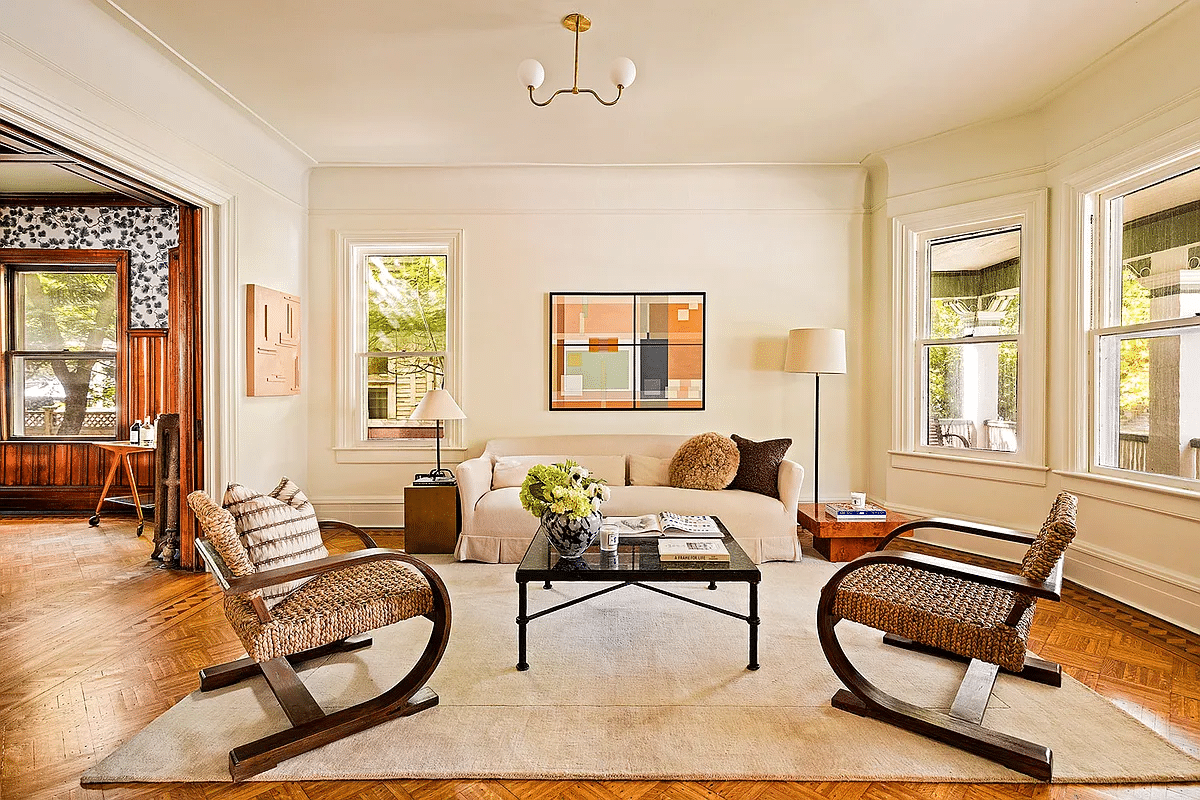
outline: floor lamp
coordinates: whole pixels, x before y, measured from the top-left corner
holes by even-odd
[[[429,390],[408,419],[426,421],[437,420],[436,440],[437,465],[435,470],[416,477],[427,482],[440,483],[454,483],[454,475],[450,470],[442,468],[440,457],[441,425],[442,420],[451,419],[465,419],[465,415],[448,391],[441,389]]]
[[[846,374],[846,358],[845,331],[840,329],[814,328],[802,328],[789,331],[784,370],[791,373],[811,373],[815,375],[815,420],[814,443],[814,504],[819,506],[819,457],[820,395],[819,382],[821,374]]]

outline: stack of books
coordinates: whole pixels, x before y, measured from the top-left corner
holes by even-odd
[[[728,562],[731,556],[721,541],[709,539],[661,539],[658,541],[659,557],[661,562],[698,561]]]
[[[849,503],[826,503],[825,508],[825,517],[839,522],[850,521],[881,521],[886,519],[887,509],[868,503],[864,506],[857,507]]]

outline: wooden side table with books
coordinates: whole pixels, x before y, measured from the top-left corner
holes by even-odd
[[[826,514],[825,503],[815,504],[799,504],[798,513],[798,524],[812,534],[814,548],[831,562],[849,561],[861,555],[874,550],[882,540],[897,527],[913,518],[887,510],[884,520],[871,519],[839,521]]]

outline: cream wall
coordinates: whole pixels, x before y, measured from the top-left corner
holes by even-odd
[[[307,157],[244,116],[118,21],[87,0],[0,0],[0,116],[206,208],[204,251],[207,485],[216,491],[232,478],[269,489],[283,473],[304,481],[307,464],[307,397],[246,398],[244,388],[245,283],[261,283],[290,292],[304,293]]]
[[[875,338],[885,335],[876,318],[892,319],[892,223],[898,216],[1045,187],[1050,192],[1048,389],[1039,402],[1047,422],[1045,486],[1014,483],[1007,476],[983,478],[901,469],[888,451],[893,440],[891,391],[892,355],[889,348],[871,348],[867,365],[872,401],[867,412],[870,435],[870,492],[893,508],[918,514],[948,514],[1030,530],[1037,529],[1055,493],[1065,488],[1080,496],[1080,534],[1069,554],[1066,576],[1194,630],[1200,629],[1200,494],[1175,490],[1157,491],[1081,475],[1086,469],[1086,449],[1080,446],[1088,426],[1086,376],[1074,369],[1086,342],[1079,287],[1078,223],[1071,210],[1078,197],[1071,190],[1114,164],[1200,145],[1200,56],[1191,45],[1200,34],[1200,8],[1175,15],[1167,25],[1110,56],[1104,63],[1064,88],[1040,110],[1015,118],[954,132],[876,156],[866,162],[869,174],[869,316],[876,317]],[[986,550],[967,537],[930,537],[952,544]]]
[[[580,432],[736,433],[753,438],[792,437],[791,458],[812,466],[813,377],[781,373],[786,333],[791,327],[828,326],[848,329],[851,374],[822,380],[822,494],[840,495],[865,480],[861,400],[861,295],[863,171],[857,167],[716,167],[316,168],[310,181],[310,331],[309,372],[313,385],[308,436],[311,495],[321,511],[373,524],[401,524],[403,489],[415,472],[429,470],[432,452],[418,462],[343,464],[333,452],[335,232],[459,229],[463,231],[464,304],[463,383],[458,399],[466,414],[466,453],[452,453],[453,460],[479,453],[489,437]],[[690,412],[548,412],[547,407],[548,293],[574,291],[707,291],[706,410]]]

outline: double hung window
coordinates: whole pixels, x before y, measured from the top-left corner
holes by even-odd
[[[1019,359],[1021,262],[1021,226],[1012,224],[930,239],[925,242],[924,309],[924,337],[919,341],[919,358],[924,379],[922,411],[924,444],[931,447],[953,447],[1006,452],[1016,451],[1021,431],[1018,424],[1017,388]]]
[[[428,391],[444,387],[455,395],[458,390],[459,317],[461,232],[443,232],[380,234],[339,234],[341,257],[340,304],[344,311],[343,324],[339,326],[339,393],[341,400],[336,444],[340,460],[359,460],[350,451],[375,450],[369,460],[387,459],[381,450],[425,450],[433,446],[438,423],[408,419]],[[461,422],[446,422],[441,428],[447,447],[461,447]],[[398,460],[412,460],[422,457],[417,452]]]
[[[895,218],[895,309],[893,466],[958,473],[978,466],[964,462],[1007,462],[1005,479],[1036,484],[1044,475],[1045,297],[1045,256],[1046,192],[1037,191],[916,213]],[[927,456],[954,458],[940,467],[938,459]]]
[[[447,353],[447,256],[443,254],[365,255],[366,327],[365,350],[359,354],[360,370],[365,382],[366,404],[365,427],[367,439],[407,439],[430,438],[435,434],[435,422],[409,420],[409,416],[429,390],[444,387]]]
[[[82,258],[56,256],[54,251],[8,251],[2,253],[5,290],[5,357],[8,380],[6,390],[6,431],[8,439],[112,439],[118,435],[121,386],[119,344],[125,334],[124,255],[105,251],[73,251],[98,256]]]
[[[1093,422],[1091,470],[1097,472],[1194,488],[1200,476],[1200,171],[1195,160],[1182,168],[1179,164],[1117,184],[1094,196],[1099,247],[1094,247],[1092,328]]]

